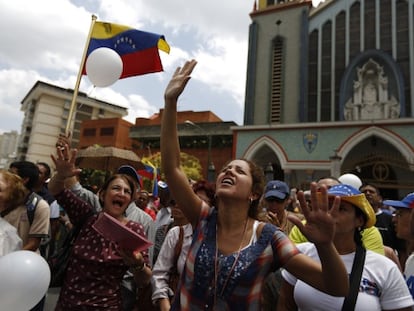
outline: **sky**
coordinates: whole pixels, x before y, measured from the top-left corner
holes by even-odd
[[[254,0],[221,0],[199,1],[177,0],[35,0],[0,0],[0,58],[0,134],[14,130],[20,132],[23,114],[20,109],[22,100],[38,80],[65,88],[74,88],[91,21],[92,14],[96,15],[99,21],[111,22],[125,25],[141,30],[164,35],[171,48],[170,54],[159,51],[165,71],[119,80],[107,88],[94,88],[86,75],[81,78],[80,90],[89,96],[128,108],[128,115],[124,118],[133,124],[137,117],[149,117],[163,107],[163,94],[165,87],[176,68],[189,59],[196,59],[198,63],[192,75],[192,79],[179,100],[178,110],[204,111],[210,110],[224,121],[233,121],[242,126],[243,117],[248,43],[248,31],[251,20],[249,15],[253,8]]]

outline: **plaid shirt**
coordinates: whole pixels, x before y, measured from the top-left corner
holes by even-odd
[[[217,274],[217,284],[214,284],[216,243],[217,210],[203,204],[199,223],[193,235],[193,240],[182,275],[179,296],[177,294],[171,310],[232,310],[260,310],[261,293],[264,280],[268,273],[277,269],[282,266],[293,256],[299,253],[296,247],[281,230],[270,224],[265,224],[261,233],[256,242],[242,249],[236,265],[232,268],[237,252],[228,256],[219,253],[219,270]],[[214,305],[215,295],[216,297],[216,305]],[[213,290],[215,285],[217,289]]]

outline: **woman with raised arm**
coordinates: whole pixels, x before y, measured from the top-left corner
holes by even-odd
[[[145,231],[141,224],[130,220],[125,217],[125,211],[133,199],[133,195],[136,191],[136,184],[128,174],[114,174],[107,179],[99,191],[99,200],[103,210],[97,214],[92,206],[78,197],[71,191],[64,187],[65,180],[79,174],[80,170],[75,167],[75,161],[77,150],[71,150],[68,145],[64,143],[63,147],[57,147],[56,156],[52,155],[52,159],[56,167],[56,173],[49,182],[49,190],[55,197],[60,205],[64,208],[73,224],[79,228],[79,232],[74,243],[69,259],[65,277],[55,311],[94,310],[114,310],[118,311],[122,310],[121,282],[128,269],[132,272],[137,285],[143,287],[150,283],[151,271],[147,264],[149,263],[147,250],[137,251],[126,245],[122,245],[114,239],[107,239],[113,232],[111,227],[103,226],[99,230],[95,228],[99,220],[105,213],[116,219],[120,224],[140,235],[145,237]]]
[[[375,225],[376,219],[374,211],[364,194],[357,189],[347,184],[339,184],[331,187],[328,191],[328,196],[332,198],[336,196],[342,197],[339,210],[331,212],[336,224],[336,231],[334,237],[334,244],[344,263],[350,275],[351,285],[349,294],[346,298],[330,296],[302,282],[287,271],[282,272],[283,279],[278,304],[280,310],[290,311],[299,310],[316,310],[320,311],[345,310],[363,311],[367,310],[410,311],[414,303],[399,267],[388,258],[370,250],[366,250],[362,242],[362,231]],[[306,242],[298,245],[302,253],[318,260],[318,254],[313,243]]]
[[[322,264],[320,264],[299,252],[294,244],[274,225],[257,221],[258,203],[264,188],[263,170],[250,161],[241,159],[230,161],[217,176],[216,185],[216,206],[212,209],[194,193],[180,165],[180,150],[177,129],[177,100],[184,89],[196,64],[196,60],[190,60],[181,68],[177,68],[165,91],[165,107],[162,120],[161,137],[161,152],[162,168],[174,198],[194,229],[193,239],[181,279],[181,283],[171,310],[260,310],[261,292],[263,281],[269,272],[283,267],[303,281],[331,295],[338,296],[347,296],[349,284],[346,270],[332,242],[336,224],[329,212],[337,210],[340,202],[338,197],[330,207],[325,187],[321,191],[322,201],[316,201],[316,184],[311,184],[312,210],[308,209],[302,192],[298,196],[307,222],[305,226],[296,218],[291,219],[316,246]]]

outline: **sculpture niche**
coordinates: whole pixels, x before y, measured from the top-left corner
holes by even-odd
[[[357,68],[357,74],[358,80],[353,83],[353,95],[346,103],[344,109],[344,116],[345,120],[362,120],[385,119],[394,119],[399,117],[400,113],[400,102],[392,95],[389,96],[388,87],[388,79],[384,72],[383,67],[370,58],[363,66],[362,68]]]

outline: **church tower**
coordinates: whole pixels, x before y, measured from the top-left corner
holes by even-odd
[[[253,11],[250,15],[252,20],[249,31],[249,47],[246,88],[244,124],[249,125],[296,123],[301,119],[301,111],[297,108],[305,106],[306,82],[306,71],[308,52],[308,25],[309,11],[312,5],[311,1],[298,0],[282,1],[259,0],[254,6]]]

